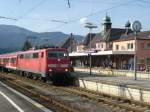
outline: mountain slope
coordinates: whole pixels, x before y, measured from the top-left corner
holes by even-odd
[[[33,46],[37,45],[48,44],[54,45],[58,45],[66,39],[69,35],[67,34],[65,34],[61,32],[44,32],[42,33],[34,32],[24,28],[12,25],[0,25],[0,52],[2,52],[2,49],[9,49],[10,52],[12,48],[12,51],[14,51],[14,49],[21,49],[25,41],[28,39],[32,42]],[[78,35],[74,35],[75,40],[80,41],[82,38],[82,36]]]

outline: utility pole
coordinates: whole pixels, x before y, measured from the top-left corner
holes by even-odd
[[[135,46],[134,59],[134,72],[135,80],[137,80],[137,33],[140,32],[141,28],[142,30],[142,26],[140,22],[139,21],[135,21],[132,26],[133,30],[135,34],[134,40],[135,42]]]
[[[91,76],[92,68],[91,70],[92,66],[92,61],[91,48],[91,42],[92,34],[92,30],[93,28],[97,28],[97,26],[92,23],[85,23],[85,28],[88,28],[89,30],[90,42],[90,46],[89,44],[90,48],[89,51],[90,49],[89,54],[90,58],[89,60],[90,62],[89,61],[90,65],[90,74]]]
[[[73,34],[71,32],[70,37],[70,52],[74,51],[73,50],[73,45],[72,47],[73,41]]]

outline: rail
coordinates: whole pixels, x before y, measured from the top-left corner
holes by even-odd
[[[90,101],[97,102],[98,105],[103,106],[112,110],[112,112],[146,112],[150,111],[150,105],[144,103],[136,102],[128,99],[120,98],[122,97],[109,96],[109,95],[96,92],[88,90],[82,88],[74,87],[56,87],[46,83],[44,83],[40,81],[36,81],[28,79],[30,81],[34,82],[34,84],[40,83],[40,84],[45,86],[46,87],[53,88],[70,93],[77,96],[88,99]],[[35,97],[38,98],[47,102],[46,106],[47,105],[54,105],[54,107],[58,108],[58,106],[60,111],[61,109],[61,112],[81,112],[86,110],[79,109],[69,105],[65,105],[66,103],[55,98],[56,97],[44,95],[36,91],[33,91],[32,88],[25,85],[19,82],[14,81],[10,80],[6,80],[8,81],[4,82],[11,86],[14,86],[15,89],[17,86],[18,91],[25,92],[25,91],[28,92],[24,94],[31,94],[30,98],[31,97]],[[18,78],[20,78],[19,76]]]

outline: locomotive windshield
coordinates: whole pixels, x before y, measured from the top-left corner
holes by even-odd
[[[68,57],[68,53],[65,51],[48,51],[47,56],[49,58],[67,58]]]

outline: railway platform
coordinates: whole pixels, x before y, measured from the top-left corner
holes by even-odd
[[[141,78],[137,78],[137,80],[134,80],[134,77],[119,76],[115,76],[95,74],[89,75],[88,73],[84,72],[76,72],[72,75],[76,75],[78,77],[78,81],[77,84],[79,87],[88,89],[94,91],[102,93],[108,95],[115,96],[127,99],[130,99],[135,101],[144,103],[149,104],[150,104],[150,80],[145,78],[146,79]]]
[[[27,97],[11,88],[0,81],[0,112],[52,112],[52,111],[46,108],[40,104]]]

